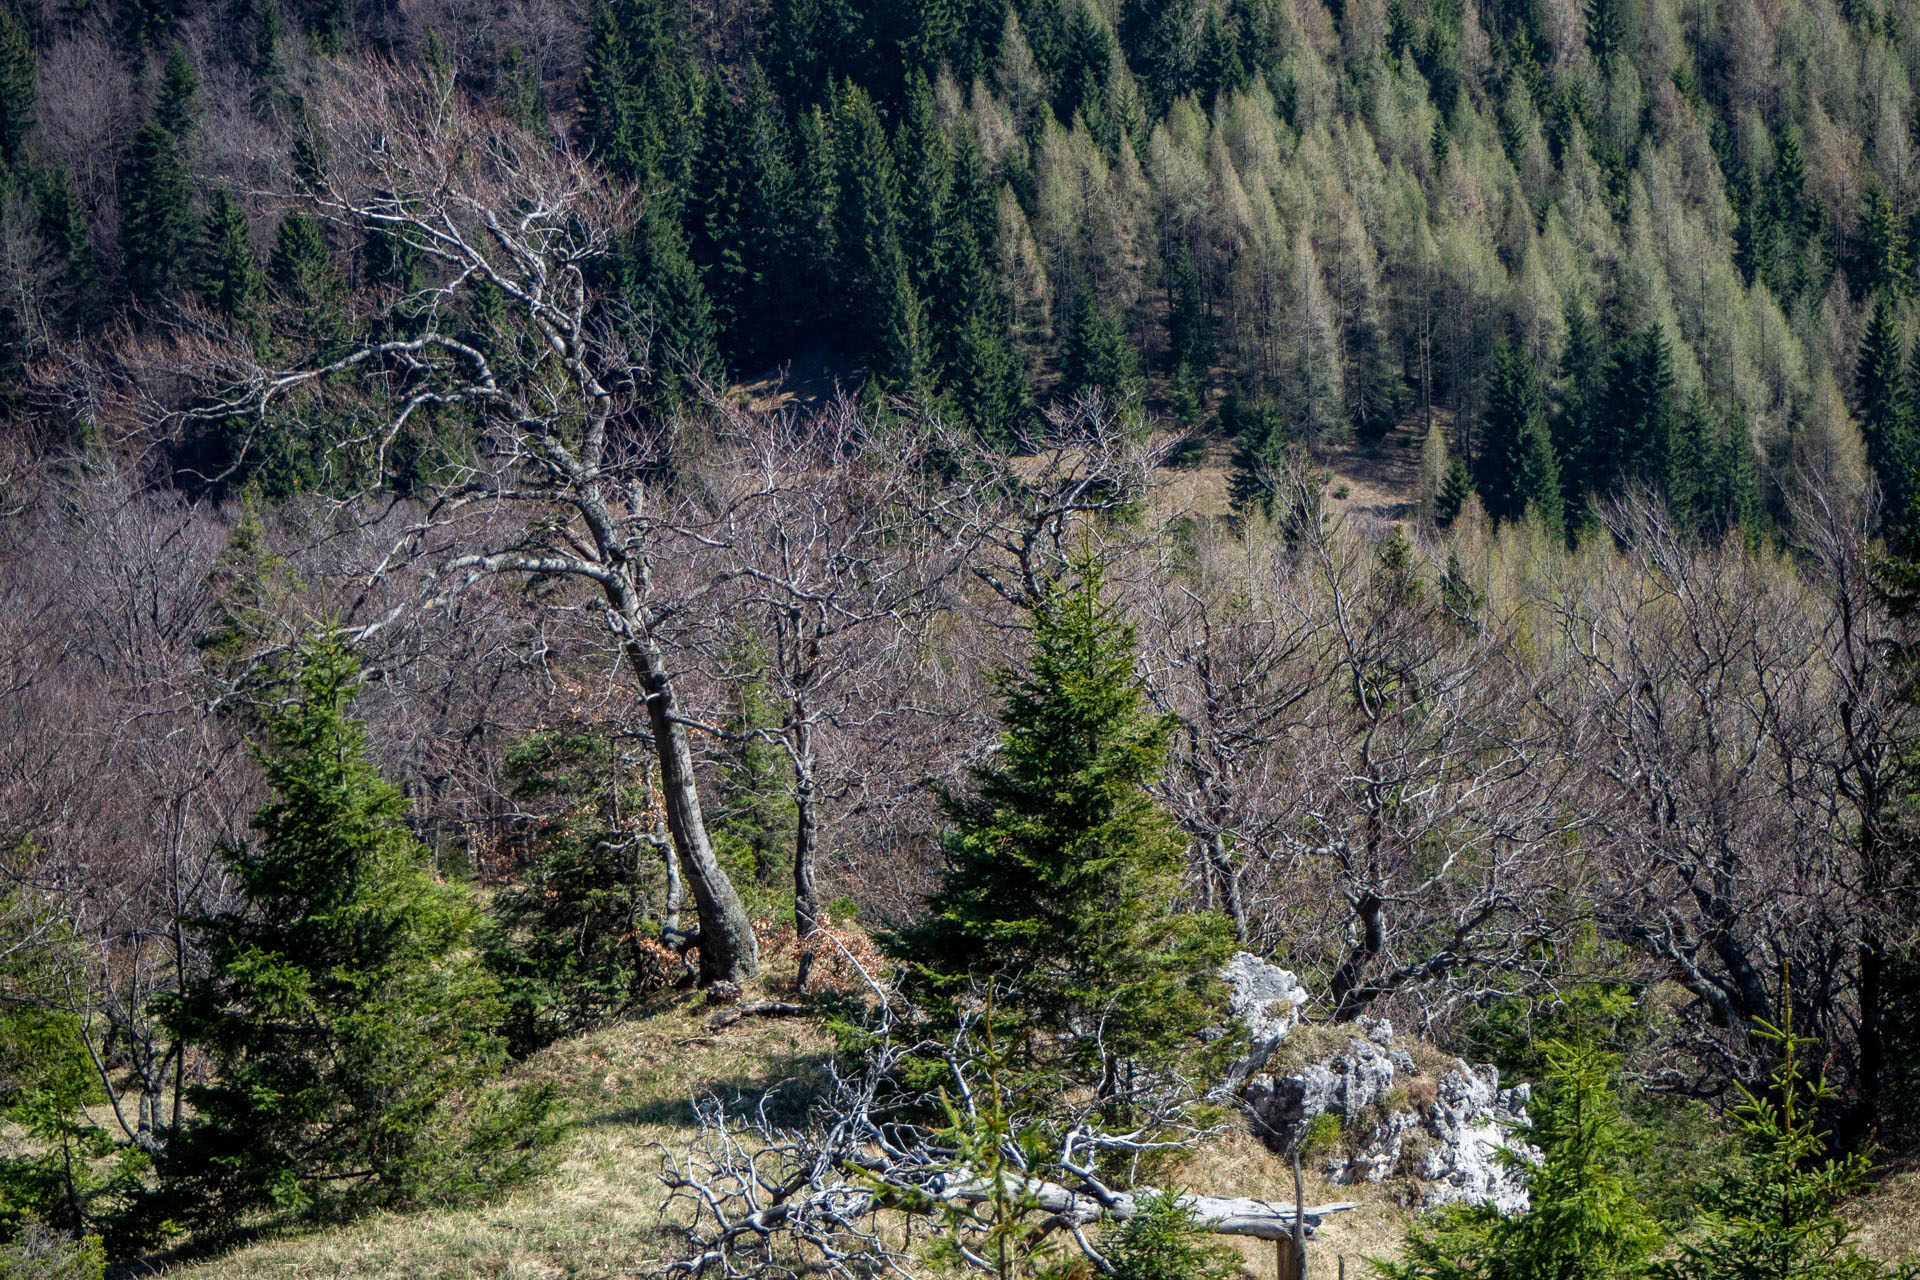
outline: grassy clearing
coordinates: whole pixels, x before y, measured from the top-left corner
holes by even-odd
[[[177,1264],[161,1273],[182,1280],[315,1280],[320,1277],[407,1277],[412,1280],[541,1280],[632,1275],[649,1271],[672,1241],[657,1229],[664,1194],[655,1177],[659,1156],[653,1145],[683,1146],[694,1132],[690,1096],[702,1088],[753,1095],[772,1084],[814,1073],[830,1044],[818,1028],[801,1020],[747,1020],[715,1032],[705,1029],[710,1010],[697,996],[675,996],[589,1036],[555,1046],[523,1065],[524,1079],[554,1081],[565,1092],[573,1125],[557,1168],[534,1184],[486,1206],[380,1214],[334,1229],[259,1241],[215,1258]],[[1292,1199],[1291,1170],[1251,1138],[1237,1134],[1205,1146],[1168,1179],[1187,1191]],[[1365,1276],[1360,1254],[1391,1252],[1405,1226],[1404,1212],[1385,1202],[1329,1221],[1312,1247],[1314,1277],[1336,1280],[1337,1255],[1346,1254],[1352,1280]],[[1250,1278],[1273,1275],[1273,1248],[1260,1241],[1238,1242]],[[1309,1174],[1308,1200],[1366,1199],[1365,1189],[1336,1188]]]
[[[323,1277],[406,1277],[410,1280],[572,1280],[645,1274],[674,1242],[659,1230],[658,1144],[682,1148],[694,1132],[690,1097],[703,1089],[754,1095],[777,1082],[813,1075],[830,1046],[826,1035],[805,1020],[747,1020],[714,1032],[705,1027],[711,1011],[698,996],[676,995],[589,1036],[555,1046],[522,1066],[523,1079],[554,1081],[564,1092],[573,1124],[555,1171],[495,1203],[477,1207],[379,1214],[343,1227],[257,1242],[218,1257],[175,1265],[159,1273],[182,1280],[316,1280]],[[1398,1204],[1403,1186],[1337,1187],[1308,1169],[1304,1186],[1309,1203],[1357,1199],[1363,1207],[1328,1219],[1310,1246],[1310,1280],[1339,1280],[1342,1257],[1348,1280],[1368,1280],[1367,1257],[1395,1257],[1412,1216]],[[1184,1191],[1291,1200],[1292,1169],[1250,1136],[1235,1132],[1203,1146],[1164,1180]],[[1890,1260],[1911,1247],[1920,1213],[1920,1171],[1890,1175],[1849,1208],[1866,1252]],[[1263,1241],[1232,1240],[1250,1280],[1274,1276],[1274,1248]],[[1304,1028],[1298,1052],[1342,1049],[1353,1028]],[[1421,1061],[1423,1073],[1442,1065]]]
[[[404,1277],[437,1280],[603,1277],[645,1270],[662,1255],[656,1217],[665,1196],[655,1177],[659,1157],[652,1144],[683,1145],[693,1130],[690,1096],[702,1088],[753,1093],[782,1080],[810,1073],[828,1047],[822,1034],[799,1020],[748,1020],[710,1035],[703,1024],[711,1011],[696,997],[682,996],[580,1039],[552,1047],[523,1065],[525,1078],[555,1081],[564,1091],[574,1125],[557,1168],[534,1184],[485,1207],[383,1214],[326,1231],[258,1242],[213,1259],[176,1266],[163,1274],[196,1280],[237,1280],[241,1277]]]

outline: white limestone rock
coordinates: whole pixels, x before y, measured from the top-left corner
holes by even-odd
[[[1293,972],[1277,967],[1246,951],[1236,953],[1220,973],[1229,990],[1229,1010],[1234,1020],[1244,1025],[1249,1034],[1249,1053],[1230,1065],[1220,1088],[1226,1093],[1236,1093],[1262,1067],[1299,1020],[1299,1009],[1308,999]]]
[[[1400,1174],[1416,1178],[1421,1209],[1456,1202],[1491,1202],[1505,1214],[1527,1208],[1526,1165],[1538,1162],[1538,1154],[1515,1135],[1527,1122],[1528,1086],[1501,1089],[1497,1069],[1490,1065],[1472,1066],[1460,1060],[1427,1089],[1408,1097],[1408,1082],[1420,1076],[1415,1060],[1405,1050],[1392,1047],[1393,1031],[1385,1020],[1363,1019],[1344,1053],[1284,1074],[1249,1074],[1239,1092],[1250,1111],[1256,1131],[1273,1150],[1287,1153],[1306,1136],[1316,1117],[1332,1114],[1349,1133],[1358,1122],[1369,1126],[1357,1149],[1350,1145],[1326,1163],[1325,1172],[1335,1184],[1376,1183]],[[1265,1065],[1270,1047],[1255,1065]],[[1389,1100],[1399,1103],[1381,1114]],[[1501,1153],[1511,1150],[1519,1162]]]

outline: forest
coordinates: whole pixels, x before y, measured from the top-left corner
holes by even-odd
[[[620,1168],[658,1193],[595,1268],[571,1253],[553,1275],[1176,1280],[1265,1274],[1235,1236],[1307,1248],[1302,1157],[1330,1201],[1394,1114],[1449,1105],[1427,1054],[1530,1084],[1531,1111],[1502,1150],[1525,1211],[1424,1191],[1414,1144],[1353,1185],[1400,1214],[1371,1264],[1382,1280],[1879,1280],[1920,1266],[1856,1241],[1918,1209],[1920,955],[1920,8],[1857,0],[3,0],[0,57],[0,1278],[270,1274],[259,1247],[534,1202],[573,1175],[595,1115],[580,1064],[688,1031],[645,1070],[789,1026],[818,1050],[752,1100],[699,1077],[619,1123],[680,1126]],[[1222,976],[1247,959],[1282,967],[1302,994],[1292,1045],[1419,1044],[1393,1102],[1272,1129],[1247,1090],[1292,1081]],[[442,1274],[420,1258],[347,1274]]]

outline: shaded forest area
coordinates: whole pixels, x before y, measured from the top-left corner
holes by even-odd
[[[1319,1024],[1388,1015],[1445,1048],[1544,1079],[1541,1193],[1625,1215],[1629,1184],[1664,1188],[1657,1224],[1629,1222],[1606,1274],[1727,1277],[1704,1185],[1802,1187],[1808,1238],[1843,1240],[1833,1202],[1920,1143],[1919,566],[1919,13],[1897,3],[1616,0],[943,3],[120,3],[0,7],[0,412],[0,1109],[0,1248],[66,1249],[96,1273],[388,1208],[473,1203],[545,1174],[566,1102],[509,1067],[679,987],[837,1018],[874,996],[886,1033],[836,1023],[885,1107],[919,1108],[908,1169],[965,1169],[977,1138],[934,1130],[930,1058],[888,1058],[899,996],[954,1069],[1072,1153],[1076,1141],[1190,1144],[1224,956],[1238,945],[1297,971]],[[1401,522],[1344,514],[1325,466],[1337,446],[1417,473]],[[1548,1229],[1466,1216],[1423,1264],[1465,1251],[1535,1275]],[[1739,1114],[1754,1158],[1689,1168]],[[983,999],[1014,1048],[973,1041]],[[783,369],[845,392],[786,398]]]

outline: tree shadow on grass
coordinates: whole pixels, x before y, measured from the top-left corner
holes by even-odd
[[[585,1129],[618,1126],[656,1126],[697,1129],[695,1100],[718,1099],[730,1114],[751,1113],[764,1104],[767,1119],[779,1125],[798,1124],[825,1093],[830,1083],[824,1060],[817,1054],[794,1053],[767,1057],[753,1070],[695,1083],[679,1096],[658,1096],[628,1107],[615,1106],[575,1120],[574,1127]]]

